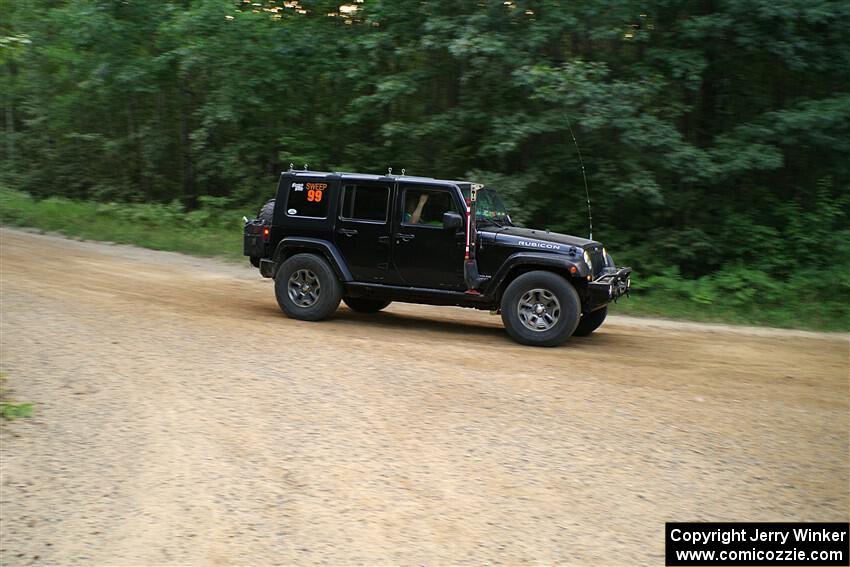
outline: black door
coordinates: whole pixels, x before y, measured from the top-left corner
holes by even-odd
[[[463,276],[464,242],[465,233],[461,230],[443,228],[443,213],[451,211],[461,214],[461,203],[458,189],[446,186],[411,184],[400,184],[397,194],[397,204],[393,221],[393,262],[402,282],[408,286],[460,290],[466,289]]]
[[[335,242],[356,281],[390,283],[390,238],[389,205],[391,200],[392,188],[391,184],[368,182],[354,182],[343,184],[340,197],[340,212],[336,223]]]

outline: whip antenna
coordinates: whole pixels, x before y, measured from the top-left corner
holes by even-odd
[[[589,190],[584,166],[582,156],[568,116],[565,118],[573,141],[576,148],[581,168],[582,175],[586,192],[586,199],[588,212],[589,228],[589,239],[593,240],[592,229],[592,223],[591,202],[589,194]]]

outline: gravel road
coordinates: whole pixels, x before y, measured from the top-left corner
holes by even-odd
[[[379,315],[359,315],[341,307],[333,321],[309,323],[286,319],[275,304],[272,285],[249,268],[220,261],[0,229],[0,284],[2,288],[2,370],[12,398],[35,403],[35,417],[2,425],[0,565],[47,565],[480,564],[663,565],[664,521],[848,521],[849,495],[850,342],[847,335],[763,330],[611,317],[598,333],[551,350],[524,347],[509,341],[498,317],[470,310],[395,304]]]

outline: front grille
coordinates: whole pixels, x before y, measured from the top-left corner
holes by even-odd
[[[587,247],[586,249],[589,253],[591,258],[594,278],[600,276],[605,267],[605,257],[603,253],[603,249],[600,245],[595,247]]]

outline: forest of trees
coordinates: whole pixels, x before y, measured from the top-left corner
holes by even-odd
[[[582,235],[587,233],[585,192],[571,126],[584,159],[593,206],[594,233],[621,262],[635,266],[638,284],[705,304],[716,302],[771,308],[793,301],[804,318],[807,310],[847,320],[850,297],[850,3],[845,0],[463,0],[354,0],[345,4],[320,0],[43,0],[35,2],[0,1],[1,118],[0,182],[38,197],[59,196],[100,201],[174,202],[193,210],[208,196],[253,210],[272,193],[277,175],[291,163],[316,169],[382,173],[389,167],[418,175],[479,180],[498,187],[519,223]]]

